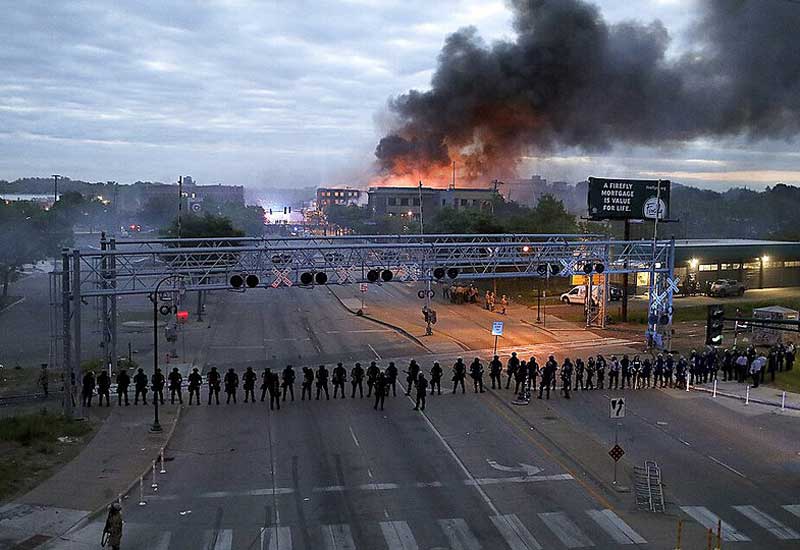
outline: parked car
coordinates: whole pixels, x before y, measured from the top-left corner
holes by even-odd
[[[708,295],[721,297],[730,296],[742,296],[745,292],[744,284],[738,281],[730,279],[718,279],[710,284]]]
[[[565,304],[573,304],[584,305],[586,302],[586,286],[580,285],[581,286],[576,286],[567,292],[561,294],[560,301]],[[597,287],[593,287],[592,293],[594,298],[595,299],[599,298],[599,290]]]
[[[623,290],[622,287],[614,285],[609,285],[609,295],[608,297],[609,301],[618,301],[622,299]]]

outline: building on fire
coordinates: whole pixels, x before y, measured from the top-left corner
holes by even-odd
[[[368,208],[374,217],[388,216],[398,216],[419,218],[421,206],[423,216],[433,215],[442,208],[465,209],[477,209],[490,208],[492,200],[496,192],[491,188],[460,188],[438,189],[423,187],[373,187],[368,190]]]

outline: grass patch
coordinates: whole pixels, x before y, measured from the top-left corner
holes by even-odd
[[[800,393],[800,369],[796,364],[791,371],[786,371],[777,373],[775,382],[769,384],[771,385],[785,391],[791,392]]]
[[[0,419],[0,454],[3,458],[0,462],[0,502],[32,488],[52,474],[54,470],[74,458],[80,451],[94,429],[94,425],[87,421],[69,421],[62,415],[43,411]],[[59,437],[69,437],[66,441],[59,441]]]
[[[80,437],[91,432],[91,425],[84,421],[69,421],[62,415],[55,414],[43,411],[39,413],[15,416],[0,419],[0,441],[11,442],[26,446],[30,446],[40,443],[56,443],[58,437],[66,436],[71,437]]]

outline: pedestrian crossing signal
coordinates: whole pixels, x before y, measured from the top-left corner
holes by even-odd
[[[708,305],[708,310],[706,332],[706,345],[717,346],[722,345],[724,324],[724,308],[721,304]]]

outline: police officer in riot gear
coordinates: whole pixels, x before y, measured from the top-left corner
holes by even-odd
[[[489,365],[490,369],[489,374],[491,382],[491,387],[493,390],[496,386],[498,389],[502,388],[501,380],[502,370],[502,363],[499,359],[499,356],[495,355]]]
[[[225,392],[227,395],[226,404],[230,404],[231,398],[236,405],[237,400],[237,390],[239,383],[239,379],[238,375],[233,368],[230,368],[225,375],[224,380]]]
[[[545,392],[548,400],[550,396],[550,388],[557,370],[557,364],[552,354],[550,355],[543,369],[541,382],[539,392],[538,399],[542,399],[543,392]]]
[[[561,369],[562,391],[563,396],[567,399],[570,399],[570,389],[572,385],[572,381],[573,365],[569,358],[565,358]]]
[[[280,378],[278,374],[271,372],[271,369],[267,369],[265,380],[270,397],[270,411],[275,409],[280,410],[280,400],[281,396],[280,385]]]
[[[375,361],[371,361],[370,365],[366,370],[367,382],[368,390],[367,397],[371,397],[374,386],[377,380],[377,377],[380,372],[380,370],[377,366]]]
[[[110,391],[111,379],[106,370],[102,370],[97,377],[98,396],[99,400],[99,406],[102,406],[103,398],[105,395],[106,405],[108,407],[110,407],[110,403],[109,396]]]
[[[375,393],[375,400],[374,409],[377,410],[379,404],[382,412],[384,409],[384,402],[385,398],[388,388],[387,383],[387,379],[385,373],[379,372],[375,379],[374,385]]]
[[[311,400],[312,398],[312,387],[314,380],[314,374],[313,370],[309,367],[303,367],[303,381],[301,385],[301,400],[305,400],[306,394],[308,395],[308,399]]]
[[[95,376],[93,371],[91,371],[86,373],[83,377],[82,382],[82,402],[83,406],[90,407],[92,402],[94,392],[96,385],[96,381]]]
[[[454,384],[452,393],[455,394],[458,386],[460,385],[462,389],[462,394],[466,393],[465,392],[464,381],[466,374],[466,367],[463,362],[463,360],[460,356],[455,363],[452,368],[453,374],[452,380]]]
[[[219,396],[221,385],[221,376],[216,367],[212,367],[210,371],[207,375],[208,393],[208,404],[211,405],[212,401],[212,397],[214,397],[218,406],[219,404]]]
[[[176,395],[178,396],[179,402],[182,405],[182,376],[176,366],[169,374],[169,387],[171,398],[171,404],[174,404]]]
[[[291,394],[291,401],[294,401],[294,390],[293,390],[295,382],[295,372],[291,364],[288,364],[283,370],[281,376],[281,384],[283,391],[282,399],[285,403],[287,393]]]
[[[420,372],[420,368],[416,361],[412,359],[410,362],[409,367],[406,371],[407,376],[406,380],[407,386],[405,395],[409,396],[412,389],[418,378]]]
[[[326,400],[330,400],[328,389],[328,380],[329,372],[325,366],[326,365],[319,365],[316,375],[316,385],[317,389],[316,394],[316,399],[319,400],[321,391],[324,390],[326,398]]]
[[[345,388],[346,376],[347,372],[340,361],[333,370],[332,375],[333,391],[334,395],[333,396],[335,400],[338,392],[341,391],[341,398],[345,398]]]
[[[257,380],[257,375],[252,369],[252,367],[247,367],[245,372],[242,378],[243,386],[245,393],[245,397],[244,402],[247,403],[249,397],[251,403],[255,403],[255,393],[254,395],[255,384]]]
[[[432,396],[437,389],[440,396],[441,394],[441,378],[443,374],[443,371],[439,363],[435,361],[431,369],[430,374],[431,378],[430,383],[430,392]]]
[[[394,362],[390,362],[386,369],[386,374],[387,382],[388,386],[392,391],[393,396],[396,396],[396,385],[398,374],[398,370]]]
[[[425,377],[424,373],[420,372],[417,379],[416,384],[416,402],[414,410],[425,410],[425,403],[428,385],[428,382]]]
[[[604,389],[606,365],[606,360],[602,355],[598,354],[596,361],[596,368],[598,384],[598,389]]]
[[[482,365],[478,357],[475,357],[473,361],[470,366],[470,375],[473,380],[474,390],[475,393],[484,393],[483,382],[483,374],[484,370]]]
[[[116,377],[117,390],[118,400],[118,405],[121,406],[122,405],[123,397],[124,396],[125,405],[128,406],[129,402],[128,388],[131,382],[130,377],[126,369],[121,369],[119,373]]]
[[[508,360],[506,370],[507,378],[506,389],[509,389],[511,381],[520,365],[520,361],[517,356],[516,352],[512,352],[511,356]]]
[[[192,373],[189,374],[188,379],[189,405],[192,405],[193,396],[196,397],[196,404],[199,405],[200,403],[200,387],[202,384],[202,377],[199,373],[198,368],[193,368]]]
[[[160,368],[156,368],[155,373],[151,377],[151,383],[153,394],[153,399],[159,399],[161,405],[165,404],[164,399],[163,392],[166,381],[164,376]]]
[[[356,362],[350,373],[351,377],[351,388],[352,386],[351,398],[355,398],[356,390],[358,387],[360,398],[364,398],[363,389],[364,370],[359,362]]]

